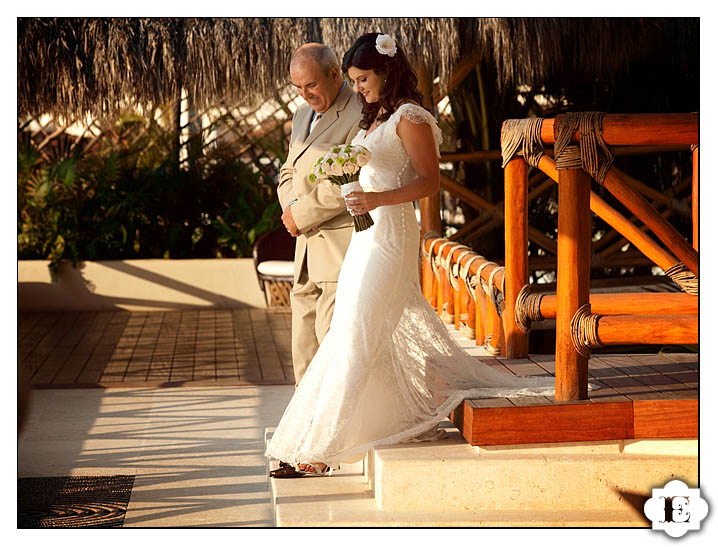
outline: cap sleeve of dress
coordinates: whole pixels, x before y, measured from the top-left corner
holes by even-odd
[[[411,103],[405,103],[397,108],[391,119],[393,127],[393,131],[396,132],[397,125],[402,117],[415,124],[419,124],[424,123],[428,124],[431,128],[434,138],[437,155],[439,155],[439,146],[443,141],[443,137],[436,120],[433,115],[424,108],[418,105]]]

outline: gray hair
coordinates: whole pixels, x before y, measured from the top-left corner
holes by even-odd
[[[324,74],[328,74],[332,68],[340,69],[338,58],[335,52],[329,47],[323,44],[315,43],[309,43],[303,45],[295,51],[290,62],[290,66],[295,63],[304,62],[310,59],[317,64]]]

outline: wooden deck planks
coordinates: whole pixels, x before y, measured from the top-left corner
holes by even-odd
[[[211,385],[294,384],[291,356],[291,317],[289,313],[262,309],[236,308],[149,312],[108,311],[96,312],[31,312],[18,314],[18,341],[19,363],[35,373],[31,383],[36,387],[91,387]]]

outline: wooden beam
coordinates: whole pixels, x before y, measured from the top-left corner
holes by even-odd
[[[627,186],[611,168],[607,174],[603,186],[610,192],[639,219],[650,228],[653,232],[668,248],[681,261],[698,277],[698,254],[678,231],[648,202],[636,192]]]
[[[699,415],[698,400],[684,400],[641,400],[633,401],[633,419],[634,437],[638,439],[643,438],[698,438],[699,434],[698,419]]]
[[[592,313],[602,315],[689,315],[698,313],[698,296],[682,293],[596,293],[589,296]],[[540,305],[540,314],[545,319],[552,319],[556,317],[557,299],[555,295],[546,295],[541,298]]]
[[[593,255],[590,267],[594,270],[597,269],[621,267],[646,266],[651,266],[656,264],[642,254],[628,251],[607,258],[594,261]],[[557,266],[556,258],[552,256],[542,256],[538,257],[529,257],[529,271],[542,270],[556,270]]]
[[[464,225],[448,238],[451,240],[454,241],[460,240],[487,221],[491,220],[492,216],[484,210],[480,210],[478,216],[469,222],[464,224]]]
[[[613,168],[615,173],[630,187],[639,192],[646,197],[670,207],[672,206],[672,202],[671,198],[657,190],[648,186],[642,182],[632,177],[614,165]]]
[[[441,174],[440,176],[441,188],[478,210],[486,210],[492,212],[497,211],[497,205],[494,204],[478,195],[462,185],[454,181],[445,175]]]
[[[574,442],[602,440],[661,438],[698,438],[698,401],[694,399],[653,400],[649,399],[620,402],[605,402],[589,401],[573,404],[514,406],[505,399],[490,400],[466,400],[452,415],[452,420],[467,441],[474,446],[493,446],[559,442]]]
[[[626,315],[624,316],[601,316],[598,321],[598,337],[601,343],[606,346],[644,344],[666,344],[689,345],[698,344],[698,315],[649,316],[645,315]]]
[[[438,104],[446,94],[450,93],[459,86],[462,81],[472,72],[479,60],[476,56],[467,56],[458,61],[454,67],[446,88],[446,93],[441,93],[439,84],[434,85],[432,90],[431,97],[434,104]]]
[[[624,183],[618,176],[609,171],[606,178],[606,187],[643,222],[656,233],[663,242],[670,247],[668,240],[676,247],[680,247],[687,259],[694,260],[694,264],[697,270],[697,253],[689,248],[685,240],[651,204]],[[661,268],[665,270],[676,264],[678,260],[674,255],[666,251],[656,244],[650,237],[619,213],[593,192],[590,192],[590,209],[620,233],[643,253]],[[558,175],[554,160],[544,156],[539,163],[539,168],[543,171],[553,180],[557,181]]]
[[[606,114],[603,119],[602,128],[602,134],[606,144],[610,146],[623,145],[692,145],[698,143],[698,113],[689,113],[687,114]],[[544,119],[541,130],[541,138],[544,144],[553,144],[555,140],[554,130],[560,116],[553,119]],[[578,143],[580,135],[577,129],[573,141]]]
[[[492,161],[501,161],[502,158],[500,150],[480,150],[482,151],[466,152],[448,152],[441,154],[440,161],[443,162],[456,162],[463,161],[473,163]]]
[[[473,401],[465,401],[463,412],[464,435],[472,445],[503,445],[620,439],[633,439],[633,411],[631,402],[623,402],[575,404],[561,404],[542,406],[527,406],[523,407],[509,406],[489,408],[472,407]]]
[[[557,245],[556,241],[551,238],[543,232],[537,228],[533,226],[528,226],[528,239],[535,243],[553,255],[557,255]]]
[[[661,247],[649,236],[629,221],[622,215],[596,194],[591,192],[590,200],[591,206],[591,210],[621,234],[646,256],[665,271],[678,263],[676,257]]]

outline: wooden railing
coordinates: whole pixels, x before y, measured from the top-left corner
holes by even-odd
[[[456,330],[463,330],[464,336],[475,340],[477,345],[484,345],[490,353],[498,355],[504,346],[504,328],[501,316],[504,308],[503,303],[504,268],[498,264],[489,260],[457,242],[445,238],[429,236],[423,239],[422,288],[424,296],[437,311],[444,322],[453,325]]]
[[[611,306],[600,305],[589,297],[591,246],[591,211],[608,223],[648,258],[665,271],[683,264],[694,274],[696,288],[698,271],[697,190],[697,150],[693,151],[694,168],[693,183],[693,246],[651,204],[625,181],[626,176],[613,167],[606,173],[603,186],[653,232],[665,248],[656,242],[591,191],[591,176],[582,167],[557,169],[555,161],[547,155],[541,157],[537,167],[559,185],[556,297],[552,301],[554,310],[545,317],[556,317],[556,400],[587,399],[588,371],[588,353],[591,347],[624,344],[694,344],[698,343],[696,295],[683,295],[669,308],[659,312],[645,297],[631,296],[632,306],[646,311],[637,316],[627,304],[614,298]],[[515,157],[506,164],[505,177],[505,211],[506,260],[504,324],[507,356],[522,357],[527,356],[528,336],[516,321],[518,296],[528,283],[528,229],[527,225],[528,169],[523,157]],[[698,141],[698,117],[695,113],[669,115],[605,115],[602,124],[602,136],[608,146],[635,145],[695,145]],[[544,145],[555,142],[554,130],[561,122],[560,118],[542,121],[541,140]],[[580,135],[574,134],[573,140],[578,143]]]
[[[505,165],[505,195],[502,203],[494,205],[455,182],[442,176],[442,187],[482,212],[474,226],[504,224],[506,252],[503,266],[487,259],[454,240],[426,235],[423,240],[422,284],[424,295],[445,321],[492,352],[512,358],[527,357],[530,320],[556,319],[556,401],[587,399],[588,387],[588,353],[591,347],[629,344],[697,344],[698,204],[698,148],[693,146],[693,176],[678,185],[692,184],[693,243],[688,243],[666,219],[675,211],[671,199],[611,166],[602,185],[645,225],[639,227],[591,191],[591,176],[581,168],[558,169],[549,149],[538,162],[538,172],[529,179],[529,168],[523,157],[514,157]],[[608,146],[627,146],[615,149],[615,156],[684,149],[698,141],[698,116],[694,114],[672,115],[606,115],[603,120],[603,136]],[[645,293],[589,294],[591,261],[604,265],[654,264],[666,271],[686,266],[682,275],[689,280],[682,287],[690,293]],[[559,183],[558,241],[528,225],[528,202],[555,183]],[[557,268],[556,295],[532,294],[528,282],[530,268]],[[591,210],[617,232],[600,245],[591,245]],[[544,120],[541,129],[542,145],[555,142],[554,129],[561,119]],[[528,240],[533,241],[555,256],[528,258]],[[623,245],[628,240],[641,254],[624,253],[623,257],[611,257],[610,249]],[[483,152],[477,161],[494,160]],[[661,245],[645,233],[649,230],[655,234]],[[591,337],[581,330],[591,329]],[[542,174],[550,181],[541,181]]]

